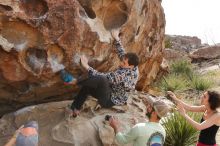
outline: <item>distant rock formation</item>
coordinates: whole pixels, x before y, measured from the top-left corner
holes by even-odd
[[[39,138],[40,142],[39,145],[52,146],[110,146],[111,144],[115,144],[115,137],[114,130],[109,126],[108,121],[104,121],[106,114],[110,115],[115,116],[120,119],[121,129],[126,130],[133,126],[132,118],[136,118],[140,122],[144,122],[147,120],[145,115],[146,111],[146,107],[142,101],[143,98],[147,98],[151,95],[145,93],[135,92],[130,95],[127,105],[123,106],[116,106],[110,109],[103,109],[95,110],[97,103],[93,98],[88,99],[84,105],[82,110],[80,116],[74,119],[67,116],[65,118],[66,108],[71,101],[56,102],[32,106],[27,107],[19,110],[13,113],[4,115],[0,120],[0,145],[4,145],[7,141],[13,134],[16,128],[30,120],[34,120],[38,121],[39,125]],[[173,104],[169,100],[164,100],[172,107]],[[130,144],[125,146],[131,146]]]
[[[170,43],[171,48],[177,50],[182,50],[189,53],[191,50],[196,49],[200,47],[201,47],[202,43],[201,45],[201,39],[197,38],[199,37],[193,36],[195,37],[188,36],[172,35],[166,35],[166,39],[165,40]]]
[[[196,64],[200,69],[199,70],[200,73],[207,73],[207,72],[220,69],[220,44],[211,45],[211,46],[207,44],[201,44],[201,40],[199,38],[195,37],[186,36],[170,35],[166,35],[165,42],[165,46],[168,47],[163,50],[163,52],[165,61],[172,62],[172,61],[181,60],[187,60],[191,62]]]
[[[202,46],[201,41],[198,37],[183,36],[177,35],[166,35],[165,38],[165,45],[164,54],[164,58],[169,61],[176,60],[180,59],[191,60],[189,56],[188,56],[191,51],[196,49]]]
[[[64,67],[77,77],[86,74],[79,68],[79,55],[84,54],[89,58],[89,64],[100,71],[106,72],[115,69],[119,62],[116,53],[112,51],[112,38],[110,34],[110,29],[120,28],[121,35],[121,39],[126,51],[136,52],[140,58],[140,78],[137,87],[140,90],[147,90],[148,86],[156,77],[159,71],[162,60],[162,55],[165,26],[165,19],[163,10],[161,6],[161,1],[154,1],[142,0],[144,1],[126,0],[104,0],[100,1],[94,0],[1,0],[0,3],[0,105],[1,103],[0,115],[9,110],[13,110],[22,106],[44,102],[66,99],[68,97],[62,95],[77,90],[72,87],[64,87],[61,82],[56,72]]]

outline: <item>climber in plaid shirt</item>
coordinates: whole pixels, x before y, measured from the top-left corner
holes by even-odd
[[[126,66],[126,63],[129,64],[128,62],[128,58],[134,59],[137,63],[138,65],[138,59],[134,53],[129,53],[125,54],[124,48],[123,48],[119,39],[114,41],[114,43],[117,50],[116,50],[119,57],[121,61],[121,64],[117,70],[107,73],[103,73],[99,72],[91,67],[88,68],[88,71],[89,77],[100,76],[105,76],[108,80],[111,85],[112,89],[111,100],[115,105],[124,105],[127,100],[127,92],[131,90],[134,90],[138,79],[138,73],[139,75],[137,64],[134,68],[132,65],[132,68]]]
[[[78,80],[74,79],[69,83],[81,85],[80,86],[82,87],[71,106],[71,108],[73,112],[73,116],[76,117],[79,113],[79,111],[81,107],[85,101],[88,95],[90,95],[98,99],[99,104],[103,107],[107,108],[111,107],[115,105],[121,105],[125,104],[128,98],[127,92],[128,92],[135,89],[135,86],[137,82],[139,74],[138,67],[139,60],[137,55],[134,53],[125,53],[124,49],[121,44],[119,37],[119,31],[115,30],[113,32],[112,30],[112,35],[115,40],[114,45],[115,43],[116,50],[120,60],[120,64],[119,68],[114,71],[106,73],[103,73],[99,72],[93,68],[88,65],[88,60],[85,56],[81,56],[81,64],[88,72],[89,77],[85,80],[81,81],[76,81]]]

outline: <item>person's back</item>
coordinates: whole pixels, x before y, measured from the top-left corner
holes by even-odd
[[[38,123],[35,121],[32,121],[28,122],[24,125],[23,125],[16,131],[14,135],[5,146],[38,146]]]
[[[136,140],[135,138],[133,145],[136,146],[145,146],[147,145],[152,146],[153,144],[157,144],[162,146],[165,140],[165,130],[161,124],[160,123],[150,122],[145,122],[147,123],[142,123],[136,124],[133,128],[135,129],[133,129],[137,134],[138,136]]]
[[[23,126],[25,127],[21,129],[20,132],[17,137],[16,142],[16,146],[37,146],[38,144],[38,123],[35,121],[31,121],[27,123]]]

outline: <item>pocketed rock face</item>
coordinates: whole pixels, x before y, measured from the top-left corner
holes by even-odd
[[[24,102],[29,103],[30,101],[41,102],[46,99],[47,101],[60,99],[59,97],[64,93],[68,93],[75,89],[63,87],[57,73],[61,69],[65,68],[77,77],[85,73],[80,69],[79,60],[79,55],[84,54],[89,58],[90,65],[100,71],[106,72],[116,69],[119,62],[112,46],[112,38],[110,32],[111,29],[120,28],[122,42],[127,52],[136,52],[140,58],[140,78],[137,87],[138,90],[147,90],[149,84],[155,79],[162,61],[163,42],[164,38],[165,19],[160,0],[124,0],[120,1],[116,0],[58,0],[0,0],[0,57],[1,62],[0,73],[0,90],[5,91],[0,94],[0,104],[6,105],[10,102],[15,104]],[[25,91],[20,92],[17,85],[22,83],[25,82],[25,87],[28,86]],[[1,60],[6,58],[13,58],[6,61]]]
[[[84,105],[79,117],[75,118],[76,119],[65,117],[66,109],[67,105],[72,103],[70,101],[54,102],[32,106],[27,107],[19,110],[13,113],[7,114],[3,116],[0,120],[0,145],[4,145],[7,141],[7,140],[13,133],[16,128],[30,120],[34,120],[38,121],[39,125],[39,145],[56,146],[109,146],[115,143],[115,136],[113,128],[110,127],[108,121],[104,121],[106,114],[111,115],[117,117],[120,121],[121,127],[123,131],[127,130],[135,124],[132,124],[132,118],[136,118],[140,122],[145,122],[147,121],[145,113],[146,111],[146,107],[142,101],[143,98],[148,98],[149,95],[144,93],[137,93],[137,92],[130,95],[128,102],[126,106],[116,106],[110,109],[106,109],[102,108],[98,110],[94,110],[96,106],[97,102],[93,98],[89,98]],[[167,100],[164,100],[168,102],[172,107],[172,103]],[[125,146],[132,146],[129,144]]]

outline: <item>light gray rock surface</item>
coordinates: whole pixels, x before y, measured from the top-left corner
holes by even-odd
[[[113,129],[109,125],[108,121],[103,120],[107,114],[114,116],[120,120],[123,131],[127,130],[133,126],[132,118],[136,118],[140,122],[146,122],[145,112],[146,112],[145,106],[142,102],[142,98],[146,98],[150,95],[144,93],[140,93],[136,92],[131,94],[126,106],[116,106],[110,109],[106,109],[102,108],[98,110],[95,110],[97,106],[97,102],[91,97],[86,101],[80,114],[77,118],[74,118],[67,116],[69,112],[67,107],[73,101],[69,101],[55,102],[49,103],[26,107],[19,110],[13,113],[8,114],[3,116],[0,120],[0,145],[4,145],[7,141],[13,134],[14,131],[23,124],[30,120],[36,120],[39,124],[39,128],[40,142],[39,146],[103,146],[101,145],[107,146],[111,144],[116,144],[114,137],[115,135]]]

